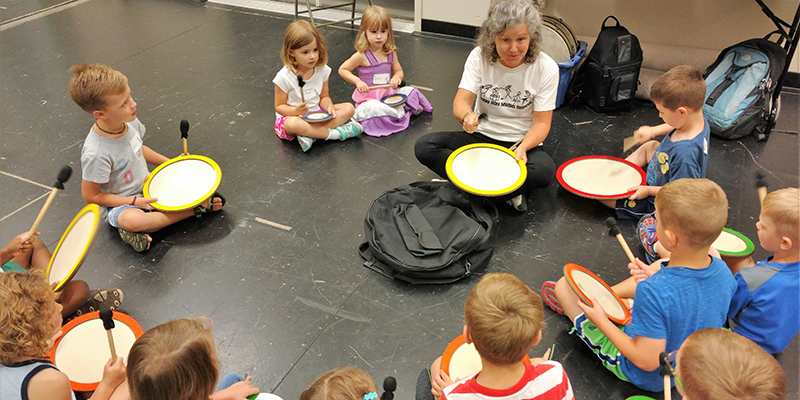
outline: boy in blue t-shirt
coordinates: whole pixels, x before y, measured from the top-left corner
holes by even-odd
[[[800,331],[800,233],[800,190],[796,188],[776,190],[765,197],[757,224],[759,241],[763,248],[775,254],[756,265],[751,257],[746,257],[745,262],[731,268],[740,268],[735,276],[737,287],[728,314],[728,326],[735,332],[752,340],[768,352],[772,354],[780,353]]]
[[[556,311],[565,313],[574,323],[573,334],[577,335],[598,355],[604,366],[621,379],[649,391],[663,391],[663,379],[659,375],[659,353],[675,351],[692,332],[707,327],[722,327],[737,283],[722,260],[708,255],[710,246],[719,235],[727,220],[727,200],[725,194],[717,184],[707,179],[681,179],[666,184],[659,192],[655,200],[658,233],[665,247],[672,252],[670,261],[663,261],[663,268],[653,273],[654,268],[637,260],[628,266],[634,276],[615,287],[620,297],[635,299],[631,322],[623,327],[619,327],[609,320],[604,310],[594,298],[590,298],[595,305],[589,306],[580,301],[563,277],[555,284],[555,298],[543,293],[547,305]]]

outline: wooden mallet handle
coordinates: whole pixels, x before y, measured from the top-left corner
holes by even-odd
[[[387,88],[391,87],[391,84],[383,84],[381,85],[369,86],[368,89],[373,90],[371,89]],[[400,87],[407,86],[407,85],[405,80],[401,80],[401,83],[397,86]]]
[[[180,130],[183,143],[183,147],[184,151],[183,152],[184,155],[188,155],[188,148],[187,144],[189,127],[189,122],[185,119],[184,119],[180,121]]]
[[[72,172],[72,168],[65,165],[60,171],[57,178],[57,182],[53,186],[53,188],[50,193],[47,199],[34,222],[29,232],[30,236],[32,237],[36,231],[36,229],[42,220],[44,216],[50,205],[54,199],[59,189],[64,189],[63,183],[67,181],[70,177]]]
[[[610,228],[609,234],[616,237],[625,252],[631,263],[635,262],[635,258],[630,248],[627,243],[624,239],[617,225],[617,221],[614,217],[610,217],[605,220],[606,225]]]
[[[303,80],[302,75],[297,75],[298,83],[298,85],[300,89],[301,101],[304,102],[305,102],[304,96],[304,92],[303,88],[306,82]]]
[[[112,330],[115,326],[113,318],[113,311],[107,308],[100,311],[99,316],[103,323],[104,328],[106,331],[110,349],[111,355],[112,364],[116,362],[117,356],[113,337]]]

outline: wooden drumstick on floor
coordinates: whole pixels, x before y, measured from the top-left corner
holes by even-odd
[[[406,86],[409,86],[418,89],[418,90],[433,91],[433,89],[428,87],[411,84],[407,84],[405,80],[402,80],[400,84],[399,83],[398,88]],[[370,90],[382,88],[387,88],[391,87],[391,84],[384,84],[380,85],[370,86],[367,88]]]
[[[631,250],[627,243],[624,239],[617,225],[617,221],[614,217],[610,217],[606,219],[605,223],[610,229],[609,234],[616,237],[629,259],[632,264],[635,260],[635,258],[631,251]]]
[[[112,364],[116,362],[117,357],[115,347],[112,331],[115,325],[113,318],[113,310],[107,308],[100,311],[99,316],[103,323],[104,329],[106,330],[111,354],[111,358]]]
[[[185,155],[189,155],[188,150],[187,144],[189,127],[189,123],[186,119],[182,119],[180,122],[180,128],[181,136],[183,143],[183,150],[184,148],[183,154]]]
[[[765,178],[766,178],[765,174],[761,171],[756,171],[756,186],[760,203],[763,203],[764,199],[768,193],[768,184]]]
[[[57,193],[59,189],[64,190],[64,184],[70,177],[72,172],[72,168],[65,165],[61,169],[57,177],[57,182],[53,186],[53,188],[50,193],[38,215],[33,224],[29,232],[30,236],[32,237],[36,231],[36,229],[43,218],[45,214]]]
[[[303,80],[302,75],[297,75],[298,83],[298,85],[300,88],[301,101],[304,102],[305,102],[304,96],[304,92],[303,88],[306,82]]]

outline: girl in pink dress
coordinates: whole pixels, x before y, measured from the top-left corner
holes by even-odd
[[[352,96],[356,106],[355,119],[363,124],[365,133],[374,136],[383,136],[406,129],[410,116],[407,111],[416,114],[422,111],[432,111],[430,104],[418,90],[411,88],[401,88],[399,92],[408,96],[407,106],[390,107],[380,102],[383,97],[396,93],[404,77],[403,70],[399,62],[392,32],[391,17],[385,9],[379,6],[370,6],[364,10],[359,31],[355,41],[356,52],[340,66],[338,72],[342,78],[357,86]],[[354,69],[358,69],[358,76],[352,73]]]

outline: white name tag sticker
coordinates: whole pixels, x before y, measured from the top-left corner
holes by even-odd
[[[383,74],[377,74],[373,75],[373,81],[374,85],[378,85],[389,84],[391,78],[391,74],[387,73]]]
[[[306,99],[307,100],[310,98],[312,98],[318,95],[314,89],[312,88],[303,88],[303,92],[304,96]]]
[[[130,141],[130,145],[134,153],[137,157],[141,157],[142,155],[141,151],[142,145],[143,144],[141,138],[138,136],[134,136]]]

